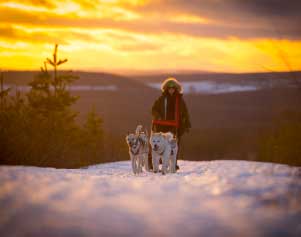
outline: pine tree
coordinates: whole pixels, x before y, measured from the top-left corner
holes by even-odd
[[[58,73],[58,67],[68,61],[66,59],[57,61],[57,55],[58,45],[55,45],[53,56],[53,60],[48,59],[44,63],[44,67],[41,67],[41,71],[34,80],[30,83],[31,89],[30,93],[28,94],[28,98],[29,102],[32,107],[37,109],[41,113],[45,113],[46,116],[53,112],[57,112],[61,111],[68,110],[70,106],[74,104],[79,97],[72,96],[68,90],[68,85],[78,78],[70,73]],[[53,68],[53,75],[49,74],[47,67],[48,62]]]
[[[75,120],[77,114],[71,110],[70,106],[74,104],[78,98],[74,96],[68,91],[68,87],[77,77],[68,72],[61,73],[57,70],[59,66],[67,62],[67,59],[61,60],[57,60],[58,56],[58,45],[55,46],[52,60],[47,58],[39,74],[35,77],[33,81],[29,83],[31,89],[27,96],[31,113],[31,120],[35,122],[33,129],[42,131],[43,136],[37,133],[36,134],[37,137],[35,146],[39,147],[43,147],[43,154],[39,165],[43,165],[47,161],[56,159],[60,160],[65,159],[66,155],[70,149],[74,134],[79,130]],[[50,64],[53,68],[53,73],[48,72],[47,64]]]

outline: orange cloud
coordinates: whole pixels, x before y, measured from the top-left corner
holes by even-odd
[[[272,28],[258,16],[258,20],[246,21],[252,19],[251,13],[247,12],[247,18],[240,13],[230,19],[223,19],[231,13],[226,11],[234,7],[234,1],[230,0],[230,4],[224,10],[220,7],[214,12],[214,4],[206,0],[199,1],[208,12],[199,8],[195,1],[170,0],[166,1],[110,0],[97,1],[93,0],[38,0],[34,1],[24,0],[6,1],[0,2],[0,67],[10,69],[38,69],[41,63],[51,52],[54,43],[62,44],[61,51],[69,60],[68,66],[73,69],[92,70],[109,70],[107,71],[134,69],[151,70],[171,70],[175,69],[237,72],[250,71],[264,71],[266,67],[276,71],[288,69],[279,56],[279,46],[290,63],[292,69],[300,69],[301,63],[301,42],[297,36],[298,30],[288,24],[285,34],[281,35],[284,39],[280,39]],[[244,9],[240,4],[236,9]],[[289,22],[289,17],[284,18]]]

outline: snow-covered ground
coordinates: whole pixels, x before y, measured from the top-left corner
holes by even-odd
[[[130,163],[126,161],[88,167],[87,169],[63,169],[28,167],[15,166],[11,167],[5,166],[0,166],[0,236],[68,236],[72,237],[81,236],[235,236],[301,236],[301,175],[300,168],[277,164],[241,161],[224,161],[198,162],[180,161],[180,171],[175,174],[164,175],[151,173],[136,175],[131,174]]]

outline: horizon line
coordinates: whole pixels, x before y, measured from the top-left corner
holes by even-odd
[[[166,69],[158,70],[103,70],[99,69],[95,70],[83,69],[76,70],[70,69],[62,69],[64,70],[59,70],[64,72],[69,71],[75,72],[92,73],[98,73],[111,74],[123,76],[129,76],[150,75],[175,74],[189,75],[192,74],[247,74],[256,74],[277,73],[296,73],[301,72],[301,70],[297,70],[289,71],[291,70],[283,71],[247,71],[243,72],[219,71],[215,71],[193,70],[185,70],[187,69],[179,70],[164,70]],[[0,72],[40,72],[39,68],[35,70],[33,69],[1,69],[0,67]],[[54,71],[51,69],[47,70],[50,71]]]

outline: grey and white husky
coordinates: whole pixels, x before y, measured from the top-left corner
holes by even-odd
[[[142,167],[144,167],[146,171],[149,171],[148,163],[148,159],[149,147],[148,140],[149,140],[147,131],[143,132],[142,129],[142,125],[138,125],[136,129],[135,133],[129,133],[126,137],[126,141],[128,145],[129,149],[129,153],[131,161],[133,173],[135,174],[143,172],[142,171]]]

